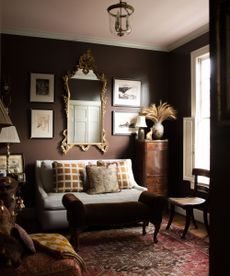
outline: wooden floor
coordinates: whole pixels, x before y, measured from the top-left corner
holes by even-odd
[[[203,223],[197,222],[198,228],[199,229],[195,229],[195,228],[192,222],[191,223],[188,232],[190,232],[196,236],[201,237],[199,238],[204,238],[208,236],[206,229]],[[172,224],[174,224],[179,227],[181,227],[183,230],[185,223],[185,217],[181,215],[177,214],[176,213],[173,221]],[[168,214],[164,215],[164,219],[167,221],[168,221]]]

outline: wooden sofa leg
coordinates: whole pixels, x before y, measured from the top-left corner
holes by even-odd
[[[155,223],[154,222],[155,229],[153,235],[153,239],[154,243],[157,243],[158,242],[157,235],[160,229],[161,223],[157,223],[159,222]]]

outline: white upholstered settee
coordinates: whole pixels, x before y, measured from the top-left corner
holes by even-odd
[[[35,165],[36,181],[36,206],[37,218],[43,230],[47,230],[63,228],[69,227],[66,216],[66,210],[62,203],[62,199],[66,192],[54,192],[54,186],[53,169],[52,165],[55,161],[59,163],[80,163],[85,165],[92,164],[97,164],[97,161],[103,161],[101,160],[37,160]],[[92,195],[88,193],[84,190],[80,192],[71,192],[79,199],[85,204],[102,203],[128,202],[133,201],[138,201],[141,193],[146,190],[146,188],[138,185],[134,178],[132,167],[132,163],[130,159],[107,159],[106,162],[111,162],[124,160],[127,166],[127,172],[129,180],[131,184],[132,188],[126,189],[122,189],[118,192],[96,194]],[[85,172],[84,177],[84,181],[87,185],[87,175]]]

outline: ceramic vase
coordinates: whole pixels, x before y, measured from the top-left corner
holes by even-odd
[[[164,133],[164,127],[161,122],[156,122],[152,127],[152,133],[153,139],[161,139]]]

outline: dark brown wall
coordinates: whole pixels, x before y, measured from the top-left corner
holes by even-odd
[[[169,53],[169,81],[168,102],[174,106],[178,111],[178,117],[176,121],[171,122],[167,121],[167,128],[169,132],[169,164],[173,164],[173,166],[169,166],[169,190],[170,194],[179,196],[184,194],[184,193],[188,187],[182,184],[183,174],[183,117],[191,117],[191,85],[190,52],[209,44],[209,33],[203,35],[176,49]]]
[[[36,159],[88,159],[109,158],[132,157],[134,150],[134,144],[130,136],[112,136],[112,110],[119,110],[111,105],[112,83],[112,78],[124,78],[138,80],[142,80],[142,105],[149,105],[149,103],[167,99],[168,87],[168,54],[161,52],[109,46],[68,41],[37,38],[9,35],[2,35],[2,75],[10,80],[12,100],[10,108],[10,113],[12,120],[16,127],[20,137],[21,143],[12,145],[11,150],[12,153],[23,153],[25,161],[28,182],[24,189],[24,195],[27,205],[33,205],[34,188],[34,164]],[[62,139],[62,131],[66,126],[63,108],[63,103],[62,96],[64,92],[62,77],[68,70],[72,70],[78,62],[80,56],[90,48],[96,60],[98,71],[105,73],[108,79],[108,101],[106,109],[106,113],[105,124],[109,146],[108,152],[103,155],[96,148],[92,148],[87,152],[83,152],[77,147],[71,150],[65,155],[60,152],[60,143]],[[30,103],[29,99],[30,85],[30,73],[51,73],[55,75],[55,103]],[[30,139],[30,114],[31,110],[36,108],[47,109],[54,109],[54,139]],[[133,108],[122,108],[122,110],[130,111]],[[5,152],[5,147],[1,146],[1,152]]]

